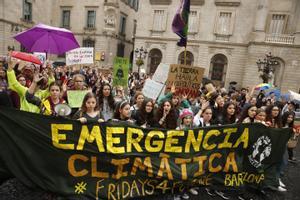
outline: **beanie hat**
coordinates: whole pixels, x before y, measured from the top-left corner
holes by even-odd
[[[183,109],[181,113],[180,112],[180,116],[179,116],[181,120],[188,116],[194,117],[193,116],[193,112],[191,110],[187,109]]]

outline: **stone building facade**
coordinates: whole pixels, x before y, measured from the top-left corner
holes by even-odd
[[[191,0],[191,10],[189,18],[189,29],[187,49],[187,64],[203,67],[205,68],[205,75],[212,79],[216,84],[225,84],[226,88],[230,81],[237,81],[239,87],[251,86],[262,82],[259,76],[257,61],[264,58],[266,53],[271,52],[279,64],[274,67],[275,71],[271,82],[277,86],[283,91],[291,90],[299,91],[300,85],[300,0]],[[142,66],[147,73],[154,73],[159,62],[168,63],[183,63],[184,52],[184,48],[177,46],[178,36],[173,33],[171,29],[172,21],[180,0],[146,0],[141,3],[137,15],[137,31],[135,37],[135,48],[144,47],[149,53]],[[133,69],[137,69],[136,65]]]
[[[139,0],[51,0],[0,0],[0,55],[6,54],[8,48],[13,48],[20,51],[22,48],[19,43],[12,39],[12,36],[33,26],[38,23],[42,23],[53,26],[66,28],[70,30],[74,33],[77,40],[82,47],[94,47],[94,52],[100,53],[102,59],[97,63],[101,66],[111,66],[115,56],[125,57],[129,58],[133,56],[133,38],[136,25],[136,14],[138,10]],[[63,55],[57,59],[64,60]]]

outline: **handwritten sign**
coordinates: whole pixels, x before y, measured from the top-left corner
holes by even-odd
[[[142,92],[146,97],[150,98],[155,100],[158,97],[164,86],[164,84],[154,81],[150,79],[147,79],[144,85]]]
[[[172,64],[170,66],[168,79],[167,82],[167,90],[171,88],[172,84],[174,83],[177,90],[177,93],[180,94],[189,93],[189,96],[194,96],[192,97],[198,96],[198,92],[202,81],[203,74],[205,69],[200,67],[194,67],[186,65]]]
[[[93,63],[93,59],[94,49],[92,48],[78,48],[73,50],[72,50],[66,53],[66,63],[67,65],[82,64],[91,64]]]

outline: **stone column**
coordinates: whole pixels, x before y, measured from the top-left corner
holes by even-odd
[[[295,21],[296,24],[295,25],[296,28],[295,33],[295,39],[294,44],[300,45],[300,1],[296,1],[295,17],[296,20]]]

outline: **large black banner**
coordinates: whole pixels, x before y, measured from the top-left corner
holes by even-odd
[[[186,187],[195,186],[211,186],[240,187],[246,184],[255,187],[261,187],[265,185],[276,185],[276,167],[281,161],[291,129],[276,129],[268,128],[261,124],[241,124],[201,128],[184,131],[177,130],[145,129],[124,123],[94,123],[83,125],[77,121],[62,118],[58,118],[1,108],[0,113],[0,161],[0,177],[15,176],[28,186],[36,186],[63,195],[81,195],[98,199],[122,199],[170,193],[181,191]]]

